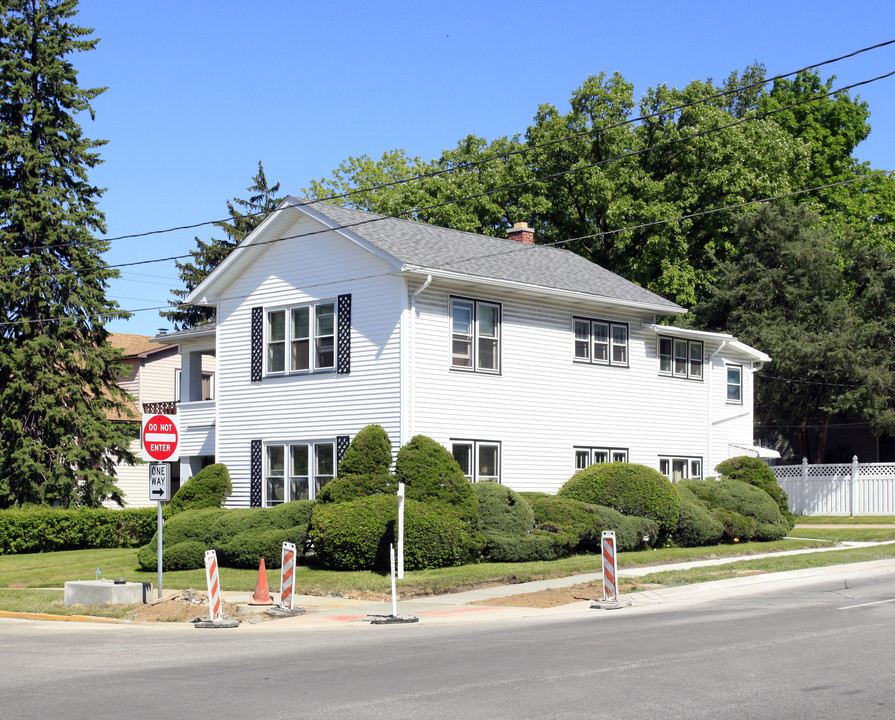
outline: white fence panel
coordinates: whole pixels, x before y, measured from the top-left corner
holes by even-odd
[[[851,464],[836,464],[808,465],[806,460],[800,465],[780,466],[772,468],[780,486],[788,494],[790,511],[799,515],[840,515],[851,516],[864,515],[895,514],[895,463],[877,463],[859,464],[856,456]]]

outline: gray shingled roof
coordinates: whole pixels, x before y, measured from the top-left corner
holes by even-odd
[[[480,235],[351,209],[320,202],[311,202],[297,198],[289,199],[330,219],[407,266],[463,274],[477,278],[502,280],[550,289],[556,289],[667,308],[670,313],[684,310],[680,306],[625,279],[565,249],[524,244],[514,240]]]

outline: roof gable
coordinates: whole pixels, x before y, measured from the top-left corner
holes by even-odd
[[[658,313],[675,314],[685,312],[684,308],[621,277],[567,250],[454,230],[290,196],[213,272],[187,298],[186,302],[200,304],[213,302],[244,268],[277,242],[293,239],[281,235],[294,222],[297,211],[321,224],[320,232],[335,231],[404,272],[436,275],[526,288],[531,291],[589,296],[593,299],[642,307]],[[295,239],[309,235],[313,232],[299,234]]]

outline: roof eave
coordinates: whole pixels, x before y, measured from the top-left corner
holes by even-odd
[[[473,275],[467,273],[446,271],[442,269],[403,265],[400,274],[406,276],[419,276],[424,277],[430,275],[434,278],[479,284],[495,287],[507,288],[533,295],[569,298],[639,309],[659,314],[670,315],[687,313],[687,309],[672,303],[666,304],[651,303],[558,288],[554,288],[516,281]]]

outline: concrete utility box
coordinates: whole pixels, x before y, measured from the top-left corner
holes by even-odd
[[[146,585],[149,585],[148,592],[151,597],[151,584],[138,582],[115,583],[107,580],[92,580],[88,581],[69,581],[64,584],[64,605],[73,605],[78,604],[87,605],[118,604],[141,604],[146,602]]]

